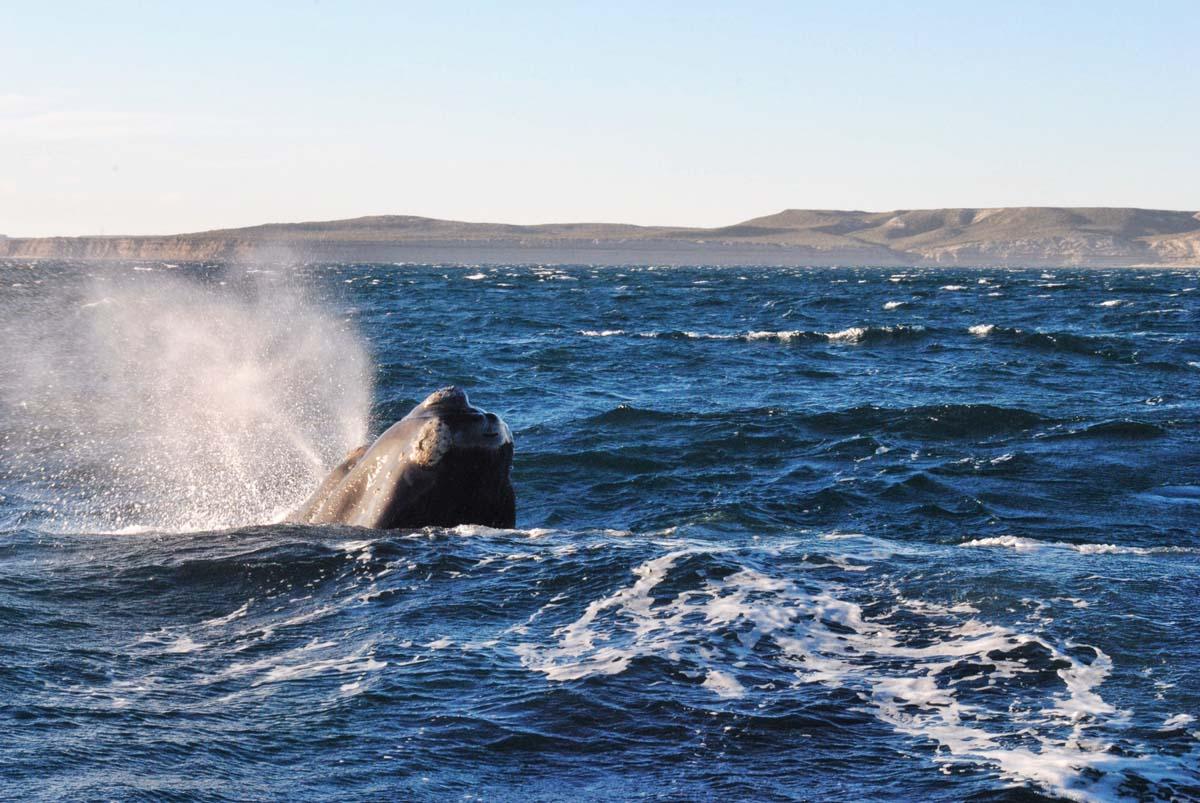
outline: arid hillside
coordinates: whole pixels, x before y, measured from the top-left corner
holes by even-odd
[[[526,225],[460,222],[410,216],[378,216],[335,221],[275,224],[165,236],[127,236],[27,238],[0,238],[0,257],[101,260],[140,259],[275,261],[301,260],[445,262],[470,264],[512,262],[571,263],[800,265],[1111,266],[1129,265],[1200,266],[1200,212],[1127,208],[1014,207],[890,211],[790,210],[719,228],[655,227],[597,223]]]

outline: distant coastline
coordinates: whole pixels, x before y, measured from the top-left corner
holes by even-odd
[[[789,210],[719,228],[685,228],[592,223],[525,225],[460,222],[410,216],[376,216],[334,221],[276,224],[162,236],[94,236],[29,238],[0,236],[0,258],[113,261],[120,260],[240,261],[245,262],[320,261],[405,262],[461,264],[501,264],[505,263],[802,266],[1114,267],[1119,266],[1200,267],[1200,212],[1122,208],[1012,207],[888,211]]]

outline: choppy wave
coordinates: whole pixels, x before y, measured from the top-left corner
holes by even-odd
[[[953,333],[944,332],[921,324],[898,324],[894,325],[863,325],[828,331],[797,329],[766,329],[737,332],[718,332],[694,330],[655,330],[635,332],[620,328],[579,330],[580,335],[591,338],[631,337],[657,340],[755,342],[772,342],[790,344],[858,344],[875,345],[912,343],[931,340],[944,342],[954,337]],[[1111,335],[1094,335],[1063,331],[1040,331],[989,323],[967,325],[966,334],[1006,347],[1102,359],[1107,361],[1142,364],[1149,367],[1176,371],[1182,366],[1142,356],[1143,345],[1130,338]],[[895,311],[907,302],[886,302],[884,310]]]
[[[621,674],[641,665],[649,682],[694,684],[723,699],[763,699],[788,686],[815,684],[852,692],[848,707],[865,711],[907,736],[938,743],[937,763],[994,766],[1008,779],[1034,782],[1053,793],[1080,800],[1111,796],[1127,779],[1126,772],[1155,777],[1180,772],[1181,766],[1152,756],[1113,752],[1126,718],[1098,692],[1112,670],[1112,661],[1101,649],[1077,644],[1058,645],[1035,635],[991,624],[948,607],[896,596],[892,606],[870,615],[863,605],[843,598],[840,586],[813,579],[794,579],[736,565],[714,577],[690,564],[703,563],[703,553],[680,549],[636,566],[634,583],[591,602],[577,619],[555,630],[553,644],[526,643],[517,648],[526,666],[558,682]]]
[[[1158,438],[1166,434],[1166,429],[1162,426],[1149,422],[1129,419],[1093,423],[1076,427],[1067,427],[1041,434],[1041,438],[1050,439],[1100,437],[1127,439]]]
[[[707,412],[643,408],[623,404],[580,421],[580,427],[613,426],[635,430],[641,427],[671,423],[676,425],[725,423],[745,429],[752,427],[790,437],[808,431],[846,436],[887,435],[898,437],[941,440],[995,439],[1023,435],[1042,441],[1095,438],[1139,440],[1165,437],[1169,430],[1152,422],[1130,419],[1095,422],[1075,419],[1057,419],[1034,411],[983,404],[954,404],[891,408],[868,405],[837,410],[810,412],[768,408]]]
[[[51,374],[82,404],[111,360],[95,360],[89,332],[169,332],[173,315],[192,333],[217,329],[222,358],[209,360],[195,337],[167,364],[166,386],[264,405],[212,405],[199,451],[126,450],[183,493],[140,496],[105,472],[107,446],[129,444],[140,415],[73,441],[41,428],[46,409],[0,405],[0,682],[4,794],[17,799],[213,799],[333,799],[611,799],[805,799],[1004,800],[1054,796],[1093,800],[1200,799],[1200,656],[1194,636],[1200,400],[1199,277],[1194,272],[712,269],[576,266],[277,265],[248,285],[220,265],[141,268],[16,264],[0,291],[0,322],[43,321],[36,327],[1,326],[0,396],[53,399],[54,382],[34,383],[39,332],[65,357]],[[475,402],[504,416],[515,433],[519,531],[471,527],[394,532],[263,523],[299,487],[295,449],[272,435],[317,419],[318,464],[337,459],[346,423],[375,434],[443,383],[464,384]],[[374,404],[350,404],[336,385],[356,361],[341,338],[359,332],[374,363]],[[104,277],[151,283],[166,274],[205,292],[171,305],[108,290]],[[251,291],[292,280],[308,289],[291,318]],[[117,514],[98,522],[59,515],[82,496]],[[267,447],[216,472],[194,470],[250,441]],[[153,390],[154,358],[121,387]],[[144,421],[167,421],[153,394],[141,394]],[[249,301],[224,316],[214,303],[229,294]],[[233,523],[231,531],[170,532]],[[173,482],[188,465],[195,489]]]
[[[1138,351],[1129,342],[1117,337],[1101,335],[1087,335],[1070,332],[1052,332],[1030,331],[1017,327],[1008,327],[989,323],[972,325],[968,331],[973,335],[990,338],[1007,345],[1047,351],[1097,357],[1108,360],[1121,361],[1134,361]]]
[[[665,422],[724,422],[744,426],[757,422],[782,430],[813,429],[823,433],[843,435],[859,435],[875,433],[934,438],[973,438],[1023,432],[1052,424],[1056,420],[1031,411],[987,405],[935,405],[900,408],[866,406],[810,413],[769,408],[713,412],[656,410],[623,404],[588,418],[580,425],[586,427],[615,424],[631,428]]]

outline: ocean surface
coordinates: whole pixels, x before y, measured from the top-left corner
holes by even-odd
[[[0,264],[0,792],[5,800],[1200,800],[1200,276],[1196,271],[962,270],[560,267],[97,265]],[[454,383],[513,428],[519,529],[387,531],[278,524],[345,452],[380,432],[433,390]]]

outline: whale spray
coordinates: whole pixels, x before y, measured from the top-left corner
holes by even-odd
[[[364,345],[344,313],[335,314],[336,303],[319,303],[288,275],[231,268],[194,269],[187,274],[157,266],[152,269],[99,272],[64,288],[29,293],[0,313],[0,333],[8,362],[0,373],[0,443],[5,457],[0,472],[6,493],[24,495],[30,526],[82,530],[208,530],[275,521],[301,501],[346,451],[366,441],[371,399],[371,365]]]

